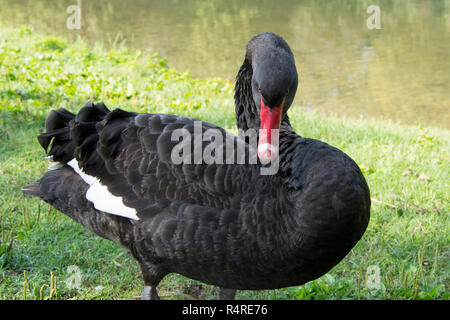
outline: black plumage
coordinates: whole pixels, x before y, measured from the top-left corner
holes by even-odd
[[[293,55],[284,39],[272,33],[263,33],[249,41],[244,62],[237,75],[235,96],[237,128],[260,130],[260,101],[272,106],[285,100],[279,135],[279,171],[273,175],[260,175],[261,162],[248,163],[254,148],[240,139],[209,123],[201,122],[201,132],[214,129],[225,137],[214,150],[225,154],[223,163],[198,163],[192,154],[182,164],[174,163],[171,152],[178,142],[171,139],[175,130],[184,129],[194,148],[195,119],[164,114],[138,114],[117,109],[111,112],[103,103],[94,104],[90,102],[75,115],[63,109],[52,111],[46,121],[47,132],[39,136],[39,142],[54,160],[66,163],[75,157],[84,172],[99,179],[114,196],[122,197],[124,205],[135,209],[139,221],[99,211],[85,196],[89,186],[69,165],[45,173],[41,180],[23,188],[24,193],[39,197],[97,234],[121,245],[140,263],[145,284],[143,298],[157,299],[156,287],[164,276],[173,272],[221,287],[221,298],[233,298],[236,289],[271,289],[302,284],[321,276],[342,260],[362,236],[368,224],[370,212],[370,199],[368,186],[356,163],[341,151],[323,142],[298,136],[293,130],[286,113],[295,96],[298,79]],[[226,154],[225,145],[230,141],[235,146],[244,144],[246,163],[240,165],[236,154]],[[201,141],[200,147],[203,151],[210,147],[212,141]]]

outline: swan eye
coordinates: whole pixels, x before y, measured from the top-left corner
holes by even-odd
[[[287,96],[289,94],[290,90],[289,89],[285,92],[285,96]]]

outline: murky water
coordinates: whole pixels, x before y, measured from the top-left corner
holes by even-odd
[[[252,0],[143,0],[139,1],[99,0],[0,0],[0,18],[3,25],[31,24],[36,30],[65,36],[72,40],[80,36],[92,43],[99,39],[108,45],[122,41],[145,52],[155,51],[168,58],[170,66],[180,70],[189,70],[197,77],[221,77],[233,79],[243,59],[245,46],[251,37],[265,30],[281,34],[292,47],[300,74],[300,84],[296,103],[321,112],[349,116],[378,117],[441,127],[450,128],[450,0],[338,0],[334,1]],[[74,4],[82,7],[81,31],[66,28],[67,7]],[[366,22],[374,13],[365,11],[372,3],[380,7],[380,29],[369,29]]]

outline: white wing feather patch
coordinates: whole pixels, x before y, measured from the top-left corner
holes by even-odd
[[[86,198],[93,203],[95,208],[104,212],[125,217],[136,220],[139,220],[135,209],[124,205],[122,197],[115,196],[109,192],[106,186],[101,184],[98,178],[89,175],[83,172],[80,168],[76,159],[73,159],[67,163],[67,164],[73,168],[76,173],[80,175],[80,176],[90,187],[86,193]]]

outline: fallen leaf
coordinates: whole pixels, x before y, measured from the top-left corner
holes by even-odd
[[[419,223],[414,229],[414,230],[413,234],[416,235],[416,232],[420,229],[422,233],[422,234],[426,234],[428,233],[422,225],[422,221],[420,220],[419,219]]]
[[[405,170],[402,174],[402,176],[404,176],[412,174],[412,169],[409,169]]]
[[[424,173],[422,173],[418,178],[422,180],[428,181],[431,179]]]

